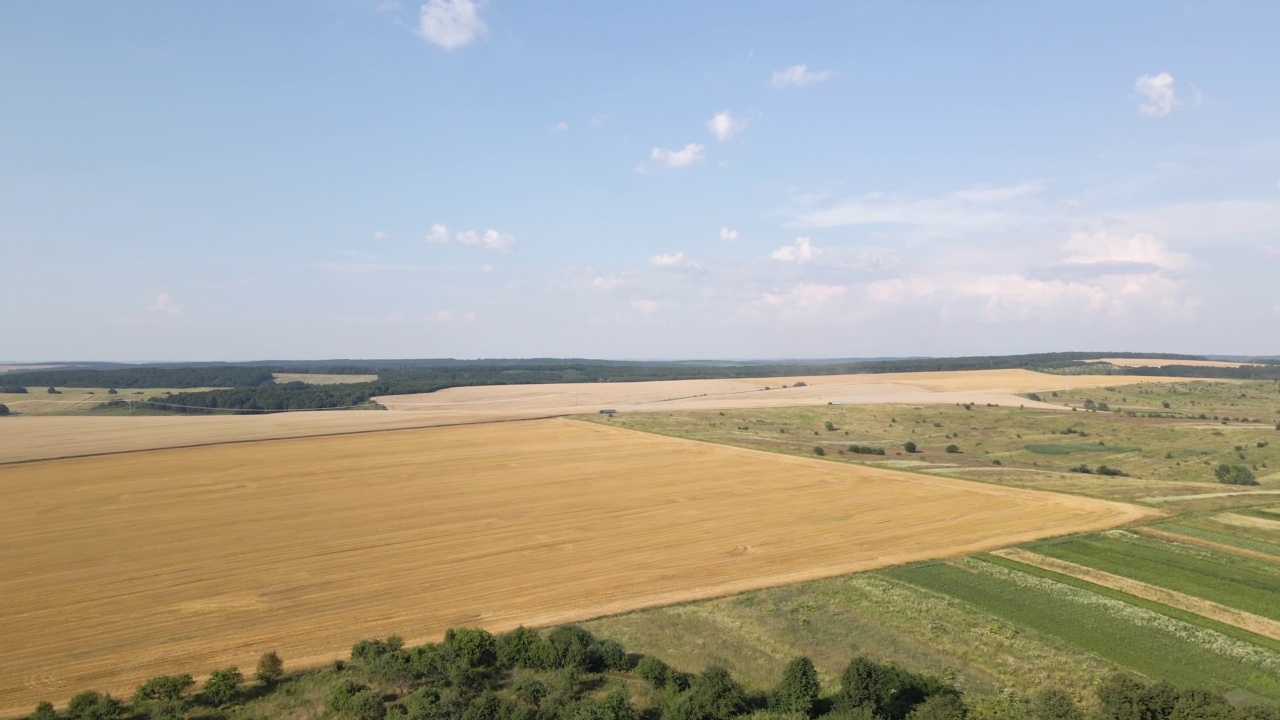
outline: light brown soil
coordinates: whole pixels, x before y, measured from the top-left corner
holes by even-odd
[[[1213,517],[1217,521],[1225,524],[1245,527],[1249,527],[1280,532],[1280,521],[1231,513],[1225,513]]]
[[[373,382],[379,379],[377,375],[324,374],[293,373],[272,373],[276,383],[299,382],[312,385],[347,384]]]
[[[1016,548],[997,550],[992,554],[1029,565],[1061,574],[1199,615],[1203,617],[1280,641],[1280,622],[1221,604],[1172,590],[1081,565]]]
[[[231,664],[250,669],[260,653],[275,648],[291,667],[344,656],[354,639],[400,633],[413,643],[438,637],[449,625],[480,625],[496,630],[580,619],[930,558],[973,553],[1053,535],[1097,530],[1152,517],[1149,508],[732,448],[561,419],[202,447],[0,466],[7,511],[0,540],[0,712],[26,712],[40,699],[62,700],[88,687],[125,694],[151,675],[178,672],[202,673]]]

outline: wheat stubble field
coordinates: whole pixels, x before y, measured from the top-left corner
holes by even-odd
[[[157,674],[251,665],[260,652],[276,648],[293,667],[343,656],[354,639],[398,633],[414,642],[434,638],[449,626],[468,624],[503,630],[519,624],[547,624],[924,559],[982,551],[1052,535],[1100,529],[1151,517],[1151,509],[700,443],[561,419],[171,449],[0,466],[0,485],[9,501],[0,539],[0,713],[21,713],[38,701],[90,688],[121,693]]]

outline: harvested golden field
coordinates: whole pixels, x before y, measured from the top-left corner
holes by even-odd
[[[273,373],[273,377],[276,382],[281,384],[289,382],[300,382],[311,385],[348,384],[371,382],[377,381],[378,376],[374,374],[359,375],[345,374],[292,373]]]
[[[1151,517],[1153,511],[1135,506],[718,446],[560,419],[153,451],[2,466],[0,478],[8,510],[0,534],[0,712],[26,712],[40,699],[62,700],[87,687],[124,693],[151,675],[176,672],[204,673],[233,663],[249,669],[262,651],[277,649],[291,666],[343,656],[354,639],[400,633],[412,642],[438,637],[448,626],[473,623],[499,631],[520,624],[548,624],[919,560],[982,551],[1052,535],[1096,530]]]
[[[1064,406],[1033,402],[1016,394],[1078,388],[1112,386],[1144,382],[1179,382],[1179,378],[1146,378],[1134,376],[1062,376],[1017,369],[972,371],[800,376],[765,378],[659,381],[627,383],[594,383],[458,387],[425,394],[388,396],[375,399],[392,410],[437,413],[471,412],[497,414],[540,410],[548,414],[576,414],[610,408],[627,412],[734,409],[831,404],[937,404],[976,403],[1064,410]]]
[[[259,416],[207,416],[11,417],[1,419],[0,463],[233,442],[539,418],[596,412],[605,407],[623,412],[660,412],[686,410],[727,410],[839,403],[924,404],[987,403],[1064,411],[1065,407],[1033,402],[1012,393],[1047,392],[1055,389],[1121,385],[1138,382],[1186,382],[1178,378],[1145,378],[1122,376],[1060,376],[1021,370],[878,374],[751,379],[487,386],[450,388],[436,393],[377,397],[392,412],[360,411],[279,413]],[[800,380],[807,386],[793,387]]]
[[[1099,359],[1083,360],[1088,363],[1105,363],[1120,367],[1161,367],[1174,366],[1213,367],[1234,368],[1246,366],[1257,366],[1257,363],[1251,363],[1228,361],[1193,360],[1133,358],[1103,358]]]

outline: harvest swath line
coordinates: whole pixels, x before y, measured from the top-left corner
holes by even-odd
[[[1148,508],[726,447],[567,420],[549,420],[201,447],[0,466],[0,481],[11,509],[0,531],[0,692],[11,713],[88,688],[125,693],[150,676],[176,672],[202,673],[232,664],[250,668],[260,652],[276,649],[293,668],[342,656],[356,639],[400,633],[413,642],[437,638],[447,627],[466,624],[504,630],[519,624],[542,625],[825,577],[921,559],[968,554],[1055,535],[1106,528],[1152,517]]]

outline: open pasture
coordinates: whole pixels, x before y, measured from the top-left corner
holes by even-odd
[[[86,688],[123,692],[152,675],[182,671],[197,673],[234,663],[247,668],[261,652],[275,648],[292,666],[342,656],[355,638],[401,633],[412,641],[436,638],[446,627],[467,624],[502,630],[521,624],[546,624],[738,592],[928,558],[966,554],[1055,535],[1100,529],[1151,517],[1152,511],[1133,506],[729,448],[565,420],[539,421],[164,450],[3,466],[0,473],[9,511],[0,531],[0,694],[11,713]]]
[[[300,382],[311,385],[348,384],[374,382],[378,380],[378,375],[338,374],[298,373],[273,373],[274,380],[278,384],[293,382]]]

